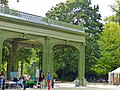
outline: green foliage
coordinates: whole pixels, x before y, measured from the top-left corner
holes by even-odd
[[[96,64],[96,59],[100,58],[100,55],[99,54],[100,54],[99,47],[97,41],[96,42],[97,38],[100,38],[97,35],[93,37],[86,37],[86,44],[87,45],[85,50],[86,53],[85,55],[86,71],[85,71],[86,72],[86,75],[87,77],[94,75],[95,73],[91,68],[92,68],[92,65]],[[91,75],[89,75],[90,73]],[[96,39],[95,39],[96,38]]]
[[[106,24],[105,23],[105,28],[103,32],[102,32],[100,36],[100,40],[98,40],[99,47],[101,52],[100,55],[100,59],[98,59],[96,65],[93,66],[93,70],[97,72],[99,74],[104,74],[102,75],[108,74],[108,72],[120,66],[120,46],[119,48],[120,44],[120,27],[118,23],[111,22]]]
[[[58,78],[61,79],[65,79],[66,75],[70,73],[71,72],[72,73],[76,73],[78,69],[78,58],[79,60],[78,52],[75,48],[63,45],[60,45],[62,46],[58,48],[58,46],[54,47],[57,48],[54,52],[54,65],[55,69],[54,67],[54,73],[57,73],[58,74]],[[77,74],[76,75],[77,77]]]
[[[120,24],[120,0],[116,0],[116,3],[110,6],[113,11],[114,13],[115,11],[115,14],[104,19],[106,20],[103,21],[108,22],[119,22]]]
[[[27,73],[34,74],[34,70],[33,63],[35,60],[37,62],[37,66],[40,66],[38,65],[39,63],[39,59],[36,53],[38,51],[34,48],[28,47],[24,47],[20,49],[19,52],[19,56],[18,56],[21,63],[22,64],[24,64],[24,71],[23,69],[24,73]],[[22,68],[23,68],[23,67],[22,66]]]
[[[78,57],[77,53],[78,53],[75,49],[71,48],[61,48],[57,50],[56,49],[54,56],[55,54],[54,59],[55,59],[55,63],[59,63],[57,64],[55,64],[55,66],[57,70],[61,68],[62,67],[64,69],[66,69],[70,71],[74,71],[72,72],[76,71],[78,64]],[[69,53],[70,52],[72,53]]]
[[[9,67],[7,66],[10,61],[10,52],[11,44],[8,42],[4,41],[3,45],[2,56],[2,69],[4,70],[2,70],[5,74],[7,69],[6,67]]]
[[[10,59],[9,54],[10,54],[9,50],[7,46],[3,46],[3,52],[2,56],[3,62],[4,63]]]
[[[2,6],[7,7],[8,7],[8,0],[1,0],[1,2]]]
[[[7,46],[5,45],[4,44],[3,49],[2,53],[3,51],[2,56],[2,72],[5,73],[6,73],[6,70],[7,62],[9,62],[10,58],[10,52]]]
[[[21,48],[19,52],[20,52],[19,55],[19,60],[23,61],[21,60],[23,60],[27,63],[29,63],[29,64],[35,60],[37,60],[36,55],[37,57],[36,52],[34,48],[24,47],[25,48]]]
[[[12,15],[16,16],[20,16],[20,12],[15,10],[10,9],[8,4],[8,0],[1,0],[0,5],[1,3],[2,7],[0,7],[0,12],[3,13]]]
[[[9,0],[0,0],[0,4],[2,4],[2,6],[6,7],[10,6],[8,4]],[[15,0],[18,2],[19,2],[19,0]]]
[[[97,6],[91,7],[91,2],[88,0],[67,0],[66,3],[60,3],[55,6],[57,7],[52,7],[51,10],[46,13],[46,16],[52,19],[65,22],[77,25],[79,26],[82,25],[85,27],[86,32],[93,33],[91,34],[96,34],[100,32],[101,32],[102,28],[102,23],[98,22],[101,20],[101,16],[98,12],[99,6]]]

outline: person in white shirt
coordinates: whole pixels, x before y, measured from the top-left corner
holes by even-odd
[[[23,77],[20,77],[19,81],[18,82],[18,86],[19,84],[22,88],[24,86],[23,81]]]

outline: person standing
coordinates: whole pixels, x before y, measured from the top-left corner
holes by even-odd
[[[48,90],[50,90],[50,82],[51,76],[50,78],[50,73],[48,71],[47,76],[46,80],[47,79]]]
[[[0,90],[2,89],[3,90],[4,90],[4,85],[3,87],[5,79],[4,77],[4,73],[3,72],[0,74]]]
[[[0,90],[2,87],[2,74],[0,74]]]
[[[43,72],[42,74],[42,70],[41,69],[39,76],[40,88],[43,89],[44,89],[45,78]]]
[[[41,89],[44,89],[44,86],[45,78],[42,72],[41,75]]]

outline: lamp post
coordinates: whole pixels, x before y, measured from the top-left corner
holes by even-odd
[[[34,72],[34,77],[36,77],[36,61],[33,62]]]

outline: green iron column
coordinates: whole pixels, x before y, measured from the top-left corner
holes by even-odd
[[[10,58],[8,62],[7,63],[7,79],[10,79],[10,73],[12,69],[11,65],[12,67],[12,48],[9,48],[10,52]],[[11,44],[11,43],[10,42],[10,44]]]
[[[53,47],[51,42],[50,40],[49,47],[49,51],[48,55],[49,57],[49,69],[48,69],[51,75],[51,80],[53,77]]]
[[[48,71],[49,72],[50,72],[52,78],[53,73],[52,75],[53,71],[53,60],[52,49],[52,45],[50,39],[52,38],[48,37],[45,37],[45,43],[43,47],[43,71],[45,74],[46,76]]]
[[[17,42],[15,41],[13,41],[12,46],[12,53],[11,51],[12,55],[12,70],[13,72],[17,72],[18,70],[18,47],[19,47]]]
[[[78,72],[78,77],[80,81],[80,85],[85,85],[85,45],[86,44],[82,43],[80,45],[80,51],[79,49],[80,54],[79,59]]]
[[[2,54],[3,44],[3,40],[0,40],[0,73],[2,70]]]
[[[3,45],[5,38],[3,33],[1,29],[0,32],[0,74],[2,70],[2,55]]]
[[[52,84],[53,76],[53,45],[51,39],[53,39],[49,37],[47,41],[48,43],[48,49],[47,47],[48,51],[47,49],[48,53],[48,55],[47,53],[48,57],[47,62],[48,66],[47,69],[49,73],[50,71],[51,79],[51,86],[53,83]]]
[[[49,62],[48,58],[49,59],[48,53],[49,51],[49,38],[47,37],[45,37],[44,41],[45,39],[44,43],[45,42],[43,46],[43,59],[42,63],[43,61],[42,68],[43,66],[42,70],[43,68],[43,72],[45,75],[46,76],[48,71],[50,70],[48,70],[49,64],[48,60]]]

